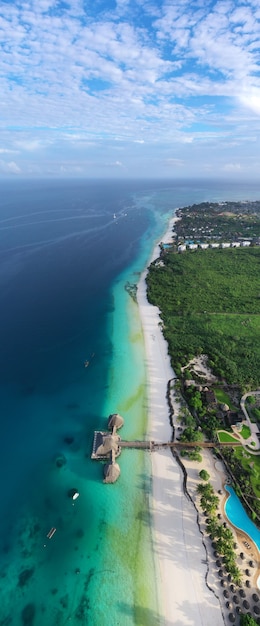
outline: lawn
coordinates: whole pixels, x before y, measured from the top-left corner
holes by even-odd
[[[260,497],[260,456],[251,454],[247,449],[246,453],[242,447],[237,447],[234,452],[235,456],[241,460],[242,466],[246,469],[250,471],[250,480],[255,493],[258,498]]]
[[[227,442],[236,442],[237,444],[238,439],[229,434],[228,432],[224,431],[218,431],[218,436],[220,443]]]
[[[230,398],[226,392],[222,389],[217,387],[213,389],[215,390],[214,391],[216,398],[219,403],[227,404],[231,410],[237,411],[236,410],[238,409],[232,403]]]

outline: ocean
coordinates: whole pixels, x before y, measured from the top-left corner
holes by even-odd
[[[124,450],[118,460],[122,474],[115,485],[103,485],[102,462],[90,460],[94,429],[106,429],[108,415],[118,411],[125,419],[122,438],[145,438],[147,421],[147,383],[143,340],[137,305],[125,286],[138,283],[140,273],[147,265],[156,242],[160,241],[176,208],[203,201],[260,199],[260,185],[211,181],[105,181],[57,180],[25,181],[1,181],[0,242],[0,282],[1,290],[0,331],[1,335],[0,366],[1,432],[0,445],[0,483],[1,505],[0,530],[0,626],[62,626],[66,624],[100,626],[156,626],[163,622],[163,610],[159,594],[149,504],[151,489],[150,457],[147,452],[135,450]],[[78,489],[80,496],[74,503],[68,494],[71,489]],[[50,540],[46,535],[53,526],[57,529]]]

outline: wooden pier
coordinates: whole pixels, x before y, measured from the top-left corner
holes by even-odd
[[[203,448],[230,447],[241,446],[241,441],[223,442],[204,442],[206,441],[183,442],[178,440],[165,442],[156,442],[152,440],[138,440],[130,441],[122,440],[117,436],[117,445],[114,445],[115,458],[120,454],[123,448],[132,449],[139,449],[148,450],[151,452],[159,449],[172,448],[180,449],[181,448],[193,448],[198,447]],[[100,445],[108,438],[113,441],[114,434],[111,438],[110,432],[102,431],[95,431],[94,434],[93,445],[91,457],[92,459],[101,460],[107,459],[111,451],[110,447],[109,447],[101,452],[101,448],[105,447]]]
[[[196,447],[207,448],[224,447],[228,447],[241,446],[241,442],[203,442],[205,441],[199,442],[198,441],[192,442],[170,441],[166,442],[144,441],[138,441],[140,440],[132,441],[126,441],[120,440],[120,447],[123,448],[146,449],[153,451],[154,450],[166,448],[192,448]]]

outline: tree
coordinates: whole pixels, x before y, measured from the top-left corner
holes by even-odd
[[[245,614],[242,614],[240,618],[240,626],[258,626],[258,624],[254,619],[254,618],[249,615]]]
[[[210,477],[209,473],[204,469],[202,469],[199,473],[200,478],[205,481],[208,481]]]

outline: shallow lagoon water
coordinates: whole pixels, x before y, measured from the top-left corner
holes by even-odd
[[[102,464],[90,461],[93,429],[104,428],[109,412],[119,411],[125,418],[124,437],[145,437],[147,413],[145,358],[137,307],[125,289],[125,282],[136,283],[140,273],[147,264],[155,242],[161,239],[175,207],[204,200],[257,197],[255,188],[206,184],[97,183],[43,182],[3,184],[0,229],[2,307],[0,313],[1,343],[0,366],[1,432],[0,455],[0,480],[2,511],[0,523],[0,568],[1,582],[0,623],[19,624],[30,623],[38,626],[89,623],[95,626],[159,624],[161,609],[156,590],[156,579],[149,512],[150,474],[149,455],[140,451],[124,451],[120,458],[121,478],[115,485],[105,486],[102,482]],[[74,486],[81,495],[73,506],[67,491]],[[46,534],[52,526],[58,528],[52,540],[47,541]],[[86,370],[83,364],[94,352],[94,357]],[[56,465],[63,454],[66,462],[61,468]]]

